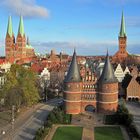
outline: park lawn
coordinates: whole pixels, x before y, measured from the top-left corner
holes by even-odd
[[[94,131],[95,136],[95,140],[124,140],[120,127],[95,127],[94,129],[95,133]]]
[[[83,128],[81,127],[77,127],[68,126],[64,127],[58,127],[54,135],[52,140],[81,140],[82,138],[82,134]]]

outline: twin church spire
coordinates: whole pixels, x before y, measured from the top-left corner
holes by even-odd
[[[18,36],[19,34],[23,37],[25,35],[24,28],[23,18],[24,17],[20,16],[20,19],[18,31]],[[9,16],[8,23],[7,32],[7,36],[8,34],[11,38],[14,34],[13,31],[12,23],[12,19],[11,16]]]
[[[13,35],[13,30],[12,23],[12,19],[10,15],[8,21],[7,33],[11,38]]]
[[[24,17],[20,16],[20,21],[19,25],[18,34],[19,34],[23,37],[25,35],[24,31],[24,27],[23,18]]]

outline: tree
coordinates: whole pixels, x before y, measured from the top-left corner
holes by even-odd
[[[12,105],[15,105],[17,110],[20,108],[23,103],[23,92],[21,88],[19,87],[13,87],[11,90],[10,88],[6,95],[5,99],[5,103],[7,107],[11,108]]]
[[[11,106],[13,103],[18,108],[22,105],[24,105],[29,106],[34,104],[37,103],[40,98],[39,96],[38,89],[36,85],[37,77],[35,73],[29,69],[23,67],[15,64],[11,66],[10,72],[9,72],[5,75],[6,77],[6,82],[2,89],[2,93],[1,95],[4,99],[5,97],[5,102],[7,106]]]

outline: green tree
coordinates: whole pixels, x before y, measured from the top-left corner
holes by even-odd
[[[20,108],[23,103],[23,92],[21,88],[19,87],[14,87],[10,89],[9,90],[6,95],[5,100],[6,107],[7,105],[10,109],[12,105],[15,105],[17,110]]]
[[[29,106],[34,104],[37,103],[40,98],[38,91],[38,89],[36,85],[37,77],[37,76],[34,72],[29,69],[23,67],[19,65],[14,64],[13,66],[12,64],[10,71],[5,75],[6,77],[6,82],[2,89],[1,94],[1,98],[5,98],[5,102],[7,106],[9,106],[13,104],[18,108],[22,105],[26,105]]]

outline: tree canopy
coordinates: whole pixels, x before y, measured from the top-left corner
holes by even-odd
[[[5,99],[5,105],[10,106],[15,104],[18,109],[21,105],[28,106],[32,105],[36,103],[37,103],[40,98],[39,95],[37,85],[36,87],[37,75],[30,69],[25,68],[19,65],[13,64],[15,65],[12,65],[10,70],[9,72],[5,74],[6,78],[6,82],[2,88],[1,93],[1,97]]]

